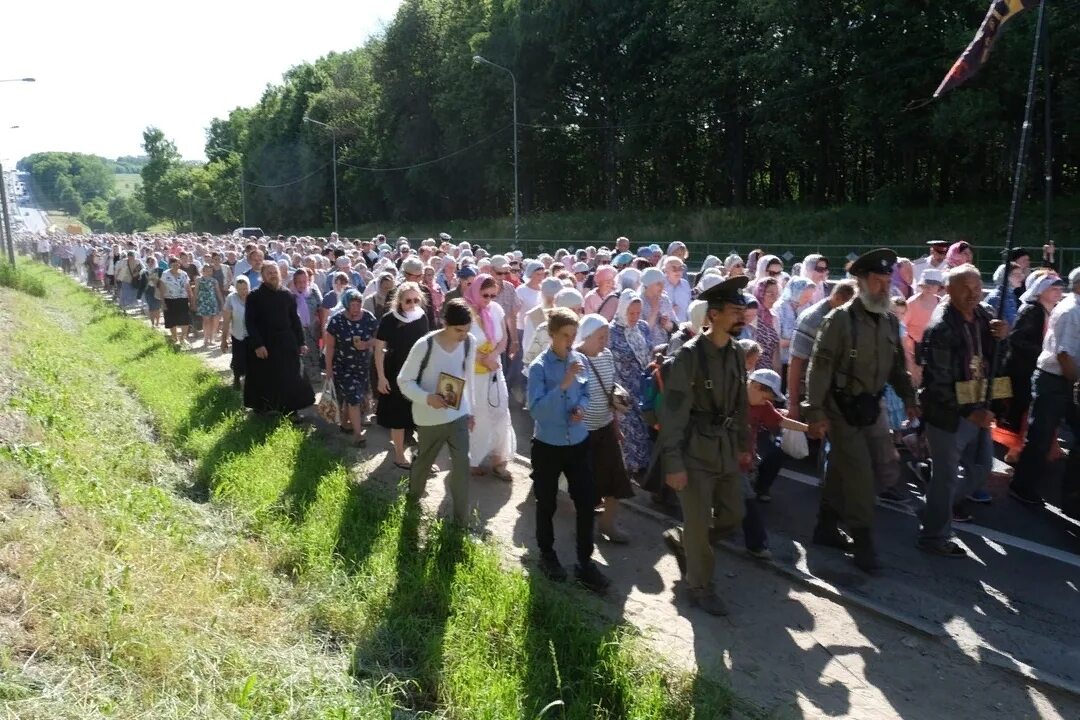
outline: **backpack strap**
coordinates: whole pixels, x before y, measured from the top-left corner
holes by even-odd
[[[426,349],[421,361],[419,370],[416,379],[417,385],[420,385],[422,376],[429,362],[433,347],[433,336],[429,335],[426,342]]]
[[[463,375],[465,375],[466,371],[468,356],[470,351],[471,335],[467,334],[464,342],[465,344],[463,357],[462,368]]]

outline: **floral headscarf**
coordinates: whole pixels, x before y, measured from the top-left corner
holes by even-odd
[[[806,289],[814,285],[808,278],[797,276],[791,278],[782,293],[779,302],[782,303],[797,303]]]
[[[623,328],[628,345],[643,369],[649,364],[650,350],[648,343],[638,324],[630,326],[627,317],[628,310],[634,302],[642,303],[641,297],[634,291],[630,289],[621,291],[613,324],[618,327]]]
[[[766,307],[764,296],[768,287],[773,284],[779,285],[777,279],[766,276],[755,281],[753,290],[754,296],[758,303],[758,322],[766,325],[770,327],[775,327],[774,314],[770,309]],[[759,260],[759,266],[763,269],[768,265],[762,266]],[[765,260],[772,256],[767,256],[761,260]]]

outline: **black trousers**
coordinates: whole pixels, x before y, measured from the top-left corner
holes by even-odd
[[[590,468],[589,442],[586,440],[576,445],[562,446],[551,445],[533,438],[531,455],[533,487],[536,503],[536,536],[540,553],[551,553],[554,549],[554,533],[553,522],[560,474],[564,474],[568,481],[569,492],[574,503],[576,514],[576,542],[578,563],[584,565],[590,562],[594,547],[594,510],[597,500],[595,484]]]

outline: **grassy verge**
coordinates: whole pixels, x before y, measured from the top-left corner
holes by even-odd
[[[689,244],[693,265],[711,253],[722,257],[734,248],[744,254],[758,246],[782,255],[789,250],[798,261],[811,251],[823,250],[838,266],[847,253],[870,247],[890,246],[902,255],[914,257],[924,254],[927,239],[969,240],[977,246],[977,261],[984,270],[993,270],[1003,247],[1008,206],[1004,203],[995,205],[955,205],[921,208],[897,208],[877,205],[824,208],[766,208],[633,211],[580,211],[531,214],[522,219],[517,246],[527,252],[552,251],[559,247],[611,244],[619,234],[630,237],[634,245],[658,242],[664,248],[675,239]],[[388,221],[362,224],[342,231],[349,237],[371,237],[380,232],[392,239],[402,235],[418,241],[446,230],[457,240],[469,240],[502,250],[515,244],[512,218],[415,222]],[[1076,246],[1071,240],[1080,230],[1080,198],[1064,198],[1054,201],[1052,229],[1059,246]],[[1022,202],[1015,244],[1037,249],[1042,247],[1044,226],[1042,205]],[[1068,249],[1062,268],[1080,264],[1080,248]]]
[[[68,573],[23,568],[33,579],[46,637],[65,638],[50,657],[62,665],[86,667],[88,677],[116,677],[115,684],[94,688],[94,702],[115,704],[121,717],[399,717],[395,708],[419,717],[486,718],[720,718],[738,703],[721,685],[664,668],[629,628],[604,623],[587,596],[502,567],[498,549],[469,542],[452,528],[417,516],[394,495],[356,483],[346,458],[335,455],[312,431],[246,416],[236,397],[196,358],[172,353],[159,335],[47,270],[34,268],[50,291],[44,305],[13,295],[20,324],[16,365],[32,379],[13,402],[47,433],[41,451],[7,450],[6,460],[47,478],[61,508],[74,507],[103,525],[104,539],[80,538],[76,542],[95,551]],[[227,533],[227,556],[208,550],[192,506],[175,498],[155,469],[163,445],[111,412],[108,399],[123,392],[108,384],[112,373],[149,411],[160,439],[193,460],[194,494],[204,491],[241,532]],[[35,703],[44,695],[17,678],[11,681]],[[281,651],[281,664],[264,662]]]
[[[119,173],[115,175],[115,185],[117,194],[122,197],[132,196],[141,185],[142,181],[141,174],[137,173]]]
[[[39,277],[27,272],[23,266],[19,265],[13,266],[5,262],[0,265],[0,287],[7,287],[37,297],[45,297],[45,286]]]

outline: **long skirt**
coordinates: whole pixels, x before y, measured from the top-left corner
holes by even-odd
[[[182,326],[189,326],[191,322],[190,304],[187,298],[164,299],[164,324],[166,328]]]
[[[505,379],[501,369],[495,372],[475,375],[474,381],[478,383],[475,389],[474,430],[470,434],[469,458],[471,466],[477,467],[490,457],[498,458],[501,463],[511,460],[516,450],[516,440],[510,415],[509,400]]]
[[[612,497],[620,499],[634,497],[632,486],[624,465],[622,454],[614,422],[589,432],[589,443],[592,462],[592,469],[598,497]]]
[[[126,308],[138,302],[138,291],[136,287],[133,283],[125,282],[121,282],[120,296],[119,301],[120,307]]]

